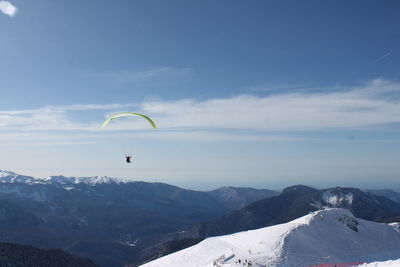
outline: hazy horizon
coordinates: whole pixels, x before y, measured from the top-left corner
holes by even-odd
[[[199,191],[209,191],[217,189],[223,187],[242,187],[260,189],[267,189],[277,191],[281,191],[288,187],[299,185],[303,185],[311,187],[318,189],[323,189],[339,187],[349,187],[358,188],[364,190],[382,189],[395,190],[400,190],[400,189],[395,182],[392,187],[381,187],[378,185],[358,185],[354,183],[332,184],[326,184],[324,187],[323,183],[309,184],[294,183],[292,184],[283,184],[280,186],[276,183],[270,183],[266,182],[265,184],[222,184],[214,186],[207,184],[187,184],[182,183],[180,184],[166,183],[170,185],[179,187],[185,189]],[[19,175],[28,176],[41,179],[42,178],[46,178],[52,176],[59,176],[83,178],[86,177],[93,177],[104,176],[102,175],[75,176],[64,175],[60,173],[53,175],[35,175],[24,173],[19,173],[14,171],[8,170],[0,169],[0,171],[9,171],[15,173]],[[133,181],[155,183],[165,183],[163,181],[156,179],[141,180],[140,178],[136,179],[131,179],[123,177],[112,177],[106,176],[110,178],[123,179]]]

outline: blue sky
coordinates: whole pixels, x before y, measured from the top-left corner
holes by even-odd
[[[104,175],[138,180],[163,182],[195,189],[212,189],[223,185],[246,186],[277,189],[298,183],[318,186],[397,187],[400,176],[400,101],[400,3],[396,1],[195,1],[190,0],[172,1],[150,0],[88,1],[12,0],[0,2],[0,168],[39,177],[51,175],[81,176]],[[144,120],[136,118],[113,121],[104,132],[98,127],[107,115],[121,111],[143,112],[153,118],[160,128],[152,131]],[[128,153],[134,154],[134,166],[123,163],[123,156]]]

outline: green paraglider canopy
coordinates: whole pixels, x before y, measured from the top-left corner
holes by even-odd
[[[137,116],[141,117],[145,119],[152,125],[153,129],[155,129],[157,128],[154,122],[148,117],[142,114],[131,112],[120,112],[122,113],[117,113],[112,115],[105,120],[102,124],[101,127],[103,128],[107,126],[110,121],[116,118],[128,116]]]

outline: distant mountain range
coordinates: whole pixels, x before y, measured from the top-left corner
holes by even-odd
[[[232,233],[288,222],[314,211],[328,207],[346,208],[352,211],[357,217],[374,221],[391,222],[400,220],[400,204],[381,196],[377,196],[354,188],[335,188],[320,190],[300,185],[287,188],[280,193],[271,190],[246,188],[224,187],[208,192],[189,190],[162,183],[150,183],[103,177],[75,177],[53,176],[45,178],[37,178],[21,175],[8,171],[0,171],[0,242],[11,242],[45,248],[57,248],[85,258],[89,258],[101,266],[121,266],[132,263],[136,265],[192,245],[210,236]]]
[[[376,195],[382,196],[387,198],[390,199],[395,202],[400,203],[400,190],[385,189],[382,189],[378,190],[365,190],[365,191],[373,194]]]
[[[51,249],[51,250],[40,249],[35,247],[29,246],[20,245],[8,243],[0,243],[0,266],[19,267],[51,267],[55,266],[60,267],[95,267],[99,266],[87,259],[83,259],[60,250]]]
[[[271,196],[279,194],[279,192],[266,189],[258,189],[242,187],[224,187],[208,192],[204,192],[182,189],[178,187],[160,183],[150,183],[127,180],[128,179],[112,178],[104,176],[88,177],[76,177],[52,176],[44,178],[35,178],[33,177],[20,175],[13,172],[0,170],[0,183],[20,183],[32,185],[54,185],[62,188],[66,190],[78,189],[84,185],[88,185],[92,186],[109,184],[107,185],[136,185],[136,187],[144,186],[151,190],[151,195],[162,193],[157,191],[157,186],[160,188],[164,187],[161,191],[169,186],[168,198],[175,194],[178,199],[182,196],[178,193],[186,193],[191,192],[194,194],[207,195],[216,201],[227,210],[234,210],[239,209],[255,201]]]
[[[25,244],[48,248],[59,248],[90,259],[103,266],[118,266],[135,261],[138,254],[143,250],[160,242],[167,234],[187,228],[194,224],[216,218],[251,202],[278,193],[268,190],[229,187],[209,192],[188,190],[165,184],[140,182],[104,177],[74,177],[54,176],[41,179],[17,174],[9,171],[0,171],[0,241]]]
[[[202,266],[283,266],[292,267],[318,265],[322,262],[330,266],[353,266],[357,263],[398,259],[400,254],[400,241],[399,224],[390,225],[372,222],[355,217],[350,211],[343,209],[327,209],[316,211],[297,219],[283,224],[228,235],[209,238],[196,245],[150,262],[142,267],[183,266],[187,267]],[[328,197],[327,201],[335,202],[332,198]],[[327,196],[332,196],[329,191],[325,191]],[[349,199],[342,199],[349,204]],[[353,191],[345,190],[346,194]]]
[[[146,250],[140,258],[144,259],[144,262],[177,251],[211,236],[216,236],[251,230],[274,225],[288,222],[314,211],[326,208],[344,208],[349,210],[356,216],[363,219],[379,222],[392,221],[397,221],[396,217],[400,215],[400,204],[392,201],[384,197],[374,195],[355,188],[342,188],[338,187],[329,189],[319,190],[309,187],[301,185],[285,188],[281,194],[260,200],[250,204],[242,209],[234,211],[221,217],[208,222],[196,225],[184,231],[171,235],[170,239]]]
[[[279,194],[279,192],[266,189],[258,189],[248,188],[238,187],[240,188],[234,187],[221,187],[221,188],[208,192],[210,196],[211,196],[229,210],[236,210],[242,208],[247,205],[253,202],[272,196]]]

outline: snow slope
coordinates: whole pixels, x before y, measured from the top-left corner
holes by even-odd
[[[360,267],[399,267],[400,265],[400,260],[388,260],[390,261],[379,262],[365,263],[367,264],[357,265]]]
[[[342,209],[327,209],[314,212],[291,222],[255,230],[237,233],[229,235],[209,238],[196,245],[175,253],[166,256],[146,264],[142,267],[183,266],[187,267],[196,266],[222,266],[226,267],[237,266],[243,266],[243,262],[251,262],[252,266],[306,266],[322,262],[331,263],[356,262],[360,261],[367,262],[400,259],[400,234],[394,225],[376,223],[356,218],[348,210]]]

